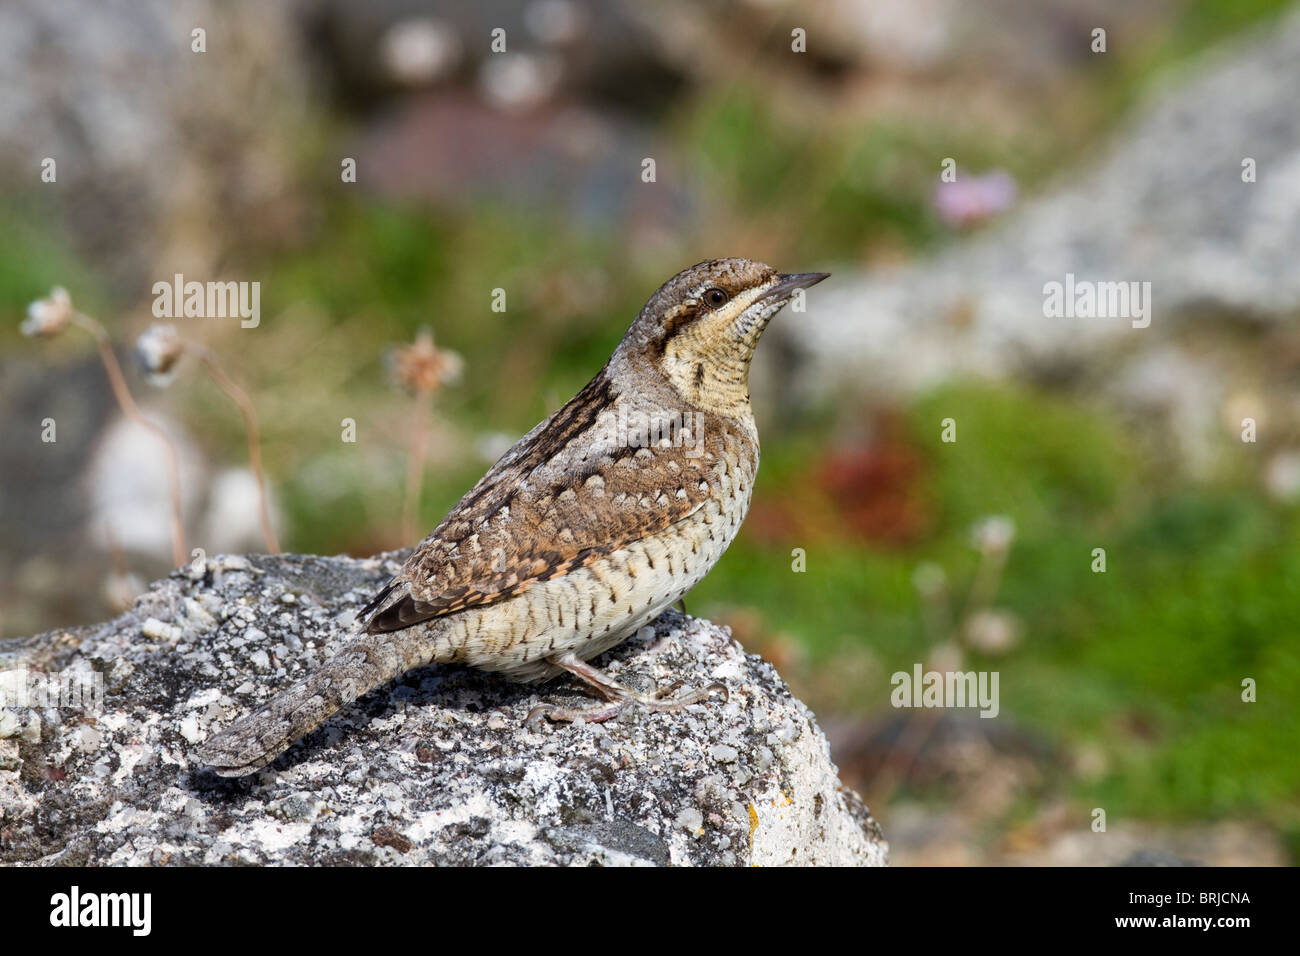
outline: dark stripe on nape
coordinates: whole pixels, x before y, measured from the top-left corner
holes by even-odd
[[[603,370],[579,392],[577,396],[561,409],[554,421],[534,438],[531,446],[518,463],[521,474],[529,473],[552,459],[556,453],[576,437],[594,426],[611,401],[611,384]]]
[[[683,303],[668,313],[663,322],[664,333],[654,340],[653,344],[656,350],[660,355],[664,354],[669,340],[701,318],[705,312],[695,303]]]
[[[516,480],[528,475],[551,459],[558,450],[566,445],[578,434],[593,426],[597,422],[600,412],[609,404],[611,384],[603,367],[600,372],[572,399],[558,410],[550,424],[534,436],[511,464],[498,478],[510,475]],[[494,481],[463,499],[454,511],[465,513],[476,507],[490,495],[504,495],[503,505],[508,506],[518,492],[514,486],[506,493],[499,481]]]
[[[702,311],[697,303],[684,303],[671,310],[664,318],[664,329],[670,336],[684,328],[701,317]]]

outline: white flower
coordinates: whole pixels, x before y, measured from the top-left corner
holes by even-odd
[[[1021,629],[1019,619],[1009,611],[993,610],[976,611],[966,622],[965,635],[967,643],[974,649],[989,655],[995,655],[1005,653],[1015,647],[1019,640]]]
[[[926,598],[933,598],[941,595],[947,589],[947,576],[944,570],[940,565],[930,562],[923,562],[916,567],[912,576],[912,583],[919,593]]]
[[[1015,525],[1012,518],[1005,516],[991,516],[978,523],[973,530],[973,536],[975,547],[984,554],[1005,554],[1010,547],[1015,535]]]
[[[965,656],[959,646],[951,641],[946,641],[932,647],[929,651],[925,663],[925,669],[945,673],[958,671],[962,669]]]
[[[479,71],[479,86],[485,99],[494,106],[504,110],[522,111],[536,107],[550,100],[558,92],[563,76],[563,61],[557,55],[513,52],[487,57]]]
[[[1300,453],[1293,451],[1284,451],[1273,456],[1267,464],[1265,472],[1265,485],[1268,491],[1275,499],[1285,502],[1294,501],[1300,497]]]
[[[440,20],[428,18],[412,18],[394,23],[384,35],[380,44],[383,63],[391,77],[404,85],[413,86],[427,85],[451,75],[461,60],[461,42],[453,27]]]
[[[26,336],[53,336],[62,331],[70,321],[73,313],[69,293],[62,287],[55,287],[48,298],[38,300],[30,304],[27,311],[27,317],[20,326],[21,333]]]

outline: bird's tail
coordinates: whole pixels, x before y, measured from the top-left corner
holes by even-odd
[[[234,777],[247,775],[267,765],[299,738],[310,732],[335,712],[371,690],[413,668],[432,662],[432,643],[419,627],[405,631],[362,635],[345,645],[334,657],[303,680],[277,695],[262,707],[204,743],[196,752],[197,759],[223,776]]]

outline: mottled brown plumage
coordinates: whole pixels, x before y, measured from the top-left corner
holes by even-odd
[[[705,698],[713,687],[665,701],[622,688],[584,662],[620,642],[695,585],[731,542],[747,510],[760,452],[747,390],[750,358],[767,322],[797,291],[825,278],[823,274],[781,275],[765,265],[741,258],[703,261],[672,278],[653,295],[604,367],[578,394],[509,450],[415,550],[403,568],[362,613],[362,633],[327,664],[200,748],[199,758],[229,776],[257,770],[345,703],[412,668],[437,661],[458,661],[530,682],[569,671],[610,701],[609,706],[580,714],[543,705],[535,712],[559,719],[607,719],[632,700],[656,710],[675,710]]]

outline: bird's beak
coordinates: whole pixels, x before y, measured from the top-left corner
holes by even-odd
[[[766,299],[788,299],[796,290],[808,288],[820,282],[829,276],[829,273],[797,273],[779,275],[777,283],[765,292],[761,298]]]

